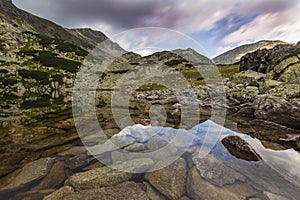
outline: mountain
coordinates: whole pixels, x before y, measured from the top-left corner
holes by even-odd
[[[239,62],[240,62],[241,57],[242,57],[248,53],[255,51],[259,49],[270,49],[274,47],[279,44],[288,44],[286,43],[278,40],[274,41],[270,41],[264,40],[256,43],[243,45],[228,51],[212,59],[216,65],[228,65],[235,64]]]
[[[69,42],[76,45],[81,46],[86,49],[91,49],[97,45],[98,43],[108,39],[103,33],[98,31],[94,31],[90,29],[68,29],[58,25],[50,21],[33,15],[16,7],[12,2],[12,0],[0,0],[0,8],[1,12],[0,14],[1,30],[12,32],[19,32],[19,33],[27,31],[40,34],[45,35],[52,38],[58,38]]]

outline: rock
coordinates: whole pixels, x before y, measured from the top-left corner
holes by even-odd
[[[0,154],[1,165],[0,166],[0,177],[4,176],[17,169],[18,167],[18,163],[19,163],[25,158],[26,154],[24,153],[13,153],[15,154],[7,153],[3,153],[5,154]]]
[[[299,87],[297,86],[294,87],[290,85],[290,86],[285,85],[286,91],[280,91],[279,88],[271,92],[277,92],[277,94],[269,94],[261,95],[257,96],[253,103],[253,107],[255,110],[254,114],[256,118],[275,122],[276,123],[287,126],[291,128],[300,129],[300,106],[299,108],[300,102],[298,97],[300,90],[299,89],[297,93],[297,88],[300,89]],[[290,92],[285,92],[288,90]]]
[[[279,76],[278,81],[285,82],[285,83],[289,83],[300,84],[300,65],[299,63],[291,66],[290,66]]]
[[[72,187],[68,186],[65,186],[57,190],[49,195],[43,198],[45,199],[42,200],[60,200],[69,195],[73,193],[74,193],[74,189]]]
[[[160,192],[167,197],[171,199],[177,199],[181,197],[185,192],[186,180],[187,172],[187,168],[185,160],[181,158],[180,158],[170,165],[157,171],[151,172],[145,174],[145,177],[150,183],[153,186]]]
[[[139,200],[150,200],[139,184],[132,182],[125,182],[118,185],[96,189],[93,189],[80,191],[65,197],[64,200],[83,200],[81,199],[88,200],[122,200],[126,199]]]
[[[65,166],[63,162],[58,162],[60,161],[53,163],[53,166],[48,174],[34,189],[38,190],[50,188],[54,188],[58,186],[64,182],[66,178],[66,175],[64,167]]]
[[[228,136],[222,139],[222,143],[231,154],[240,159],[243,159],[249,161],[257,161],[261,160],[261,159],[260,155],[256,153],[256,152],[246,141],[241,138],[237,136]]]
[[[54,162],[54,158],[42,158],[38,160],[25,165],[21,172],[10,184],[0,190],[3,191],[10,191],[17,190],[26,186],[34,182],[35,181],[39,180],[47,175],[52,166]]]
[[[177,200],[190,200],[188,197],[184,196],[179,199]]]
[[[139,174],[129,173],[122,171],[117,170],[109,167],[104,167],[100,168],[93,169],[85,172],[75,174],[70,177],[65,183],[65,185],[69,185],[78,190],[97,188],[105,187],[119,184],[126,181],[130,180],[135,177],[139,177]],[[142,171],[151,168],[154,163],[151,159],[137,159],[122,163],[118,166],[112,166],[119,169],[125,169],[129,171]]]
[[[167,198],[162,195],[162,194],[150,185],[149,183],[145,182],[142,184],[146,185],[146,193],[150,200],[167,200]]]
[[[213,185],[203,179],[198,172],[196,168],[192,168],[189,172],[187,184],[187,193],[192,199],[197,200],[207,199],[212,200],[220,200],[218,199],[227,200],[234,200],[249,199],[247,198],[253,196],[257,193],[256,192],[253,188],[248,185],[244,183],[240,184],[228,185],[221,188]]]
[[[58,156],[65,157],[70,156],[74,156],[86,153],[87,151],[88,150],[84,147],[78,146],[74,146],[76,147],[72,147],[66,150],[59,153],[58,152]]]
[[[264,194],[268,200],[288,200],[288,198],[286,198],[280,195],[275,194],[268,192],[264,192]]]
[[[66,167],[67,168],[71,170],[74,170],[85,167],[86,166],[91,163],[91,162],[95,160],[95,158],[89,155],[85,154],[80,154],[73,157],[67,158],[66,159],[65,161]]]
[[[236,181],[240,181],[244,182],[246,178],[241,174],[232,169],[232,168],[228,167],[211,155],[207,155],[206,157],[202,158],[195,156],[193,158],[194,164],[195,162],[196,167],[199,171],[201,176],[208,181],[220,187],[228,184],[229,185],[235,183]]]
[[[140,143],[135,143],[125,148],[126,151],[133,152],[140,152],[144,150],[145,150],[145,148],[144,144]]]
[[[163,153],[167,153],[170,155],[168,156],[176,155],[177,151],[177,149],[173,144],[168,142],[165,138],[159,136],[155,136],[150,138],[147,144],[148,149],[153,152],[159,150],[163,148],[166,148],[166,151]],[[164,156],[163,154],[162,156]],[[166,154],[165,156],[167,156]]]
[[[295,61],[293,57],[293,56],[297,56],[300,52],[300,46],[289,44],[286,44],[282,45],[278,45],[275,47],[271,49],[263,49],[250,53],[247,54],[241,58],[240,69],[242,71],[251,70],[263,73],[267,73],[273,70],[277,66],[279,69],[278,65],[282,65],[283,66],[279,68],[284,68],[288,65],[293,64]],[[290,59],[291,60],[286,60],[286,59]]]

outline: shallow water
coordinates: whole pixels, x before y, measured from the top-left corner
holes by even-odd
[[[232,169],[246,177],[244,182],[235,181],[234,185],[238,187],[244,184],[251,188],[251,192],[245,190],[245,193],[250,194],[249,198],[267,199],[265,193],[268,192],[286,197],[288,199],[297,199],[300,194],[300,154],[291,147],[284,146],[278,150],[273,150],[264,146],[261,141],[243,133],[248,133],[244,127],[241,130],[235,122],[228,120],[225,124],[226,127],[230,127],[232,130],[223,127],[209,120],[205,121],[208,117],[204,117],[201,123],[188,130],[183,129],[177,130],[176,119],[170,119],[166,125],[174,128],[155,126],[143,126],[149,123],[148,113],[144,113],[139,109],[132,108],[130,112],[134,122],[144,124],[128,127],[122,130],[118,135],[123,137],[127,135],[136,139],[139,138],[141,144],[146,144],[150,137],[161,136],[164,140],[168,139],[170,144],[176,147],[177,150],[170,160],[165,159],[164,152],[159,152],[156,156],[147,148],[141,151],[137,158],[145,156],[144,152],[157,162],[160,160],[164,161],[166,166],[169,165],[179,157],[183,157],[189,165],[189,170],[197,166],[191,160],[204,157],[207,153],[215,158],[226,166]],[[82,145],[72,120],[72,113],[70,109],[44,114],[9,123],[0,129],[0,149],[2,161],[0,165],[1,168],[7,172],[0,175],[0,189],[16,178],[25,165],[42,157],[52,157],[64,164],[65,175],[64,180],[65,180],[73,174],[91,169],[95,166],[98,161],[88,156],[82,158],[79,156],[84,162],[77,165],[75,169],[70,169],[70,161],[76,163],[77,156],[60,154],[66,149],[71,149]],[[256,162],[239,159],[232,155],[224,146],[220,140],[228,135],[238,135],[249,143],[261,157],[261,161]],[[1,192],[1,198],[10,199],[22,199],[26,197],[30,199],[40,199],[63,185],[64,181],[54,186],[53,185],[45,186],[41,189],[35,189],[43,180],[43,178],[35,181],[25,186],[9,192]],[[99,107],[97,116],[104,133],[110,137],[120,131],[114,120],[110,108]],[[102,162],[109,165],[123,161],[120,157],[111,157],[111,151],[108,157],[104,152],[105,156],[97,156]],[[87,146],[92,147],[99,144],[99,141],[95,142],[98,137],[89,137],[93,139],[85,140]],[[228,185],[214,188],[221,191],[228,189]],[[131,159],[135,158],[134,154],[130,154],[126,159]],[[210,187],[215,187],[214,184],[206,180]],[[107,140],[101,136],[102,144]],[[278,149],[278,144],[274,143],[275,149]],[[8,159],[12,157],[20,157],[17,159]],[[88,130],[93,130],[94,127],[88,127]],[[267,133],[269,130],[263,130]],[[127,145],[121,148],[125,148],[129,145]]]

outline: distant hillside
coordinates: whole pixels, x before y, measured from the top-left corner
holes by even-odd
[[[214,58],[213,59],[216,65],[229,65],[234,64],[240,62],[241,57],[247,54],[248,53],[255,51],[259,49],[264,49],[262,48],[270,49],[274,47],[279,44],[287,44],[287,43],[280,41],[268,41],[264,40],[256,43],[243,45],[228,51]]]

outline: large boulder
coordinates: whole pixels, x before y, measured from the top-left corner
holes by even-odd
[[[66,180],[65,184],[73,187],[74,189],[79,190],[98,188],[110,186],[119,184],[123,182],[128,181],[139,176],[140,174],[125,172],[119,170],[125,169],[131,171],[141,171],[146,170],[152,167],[154,163],[151,159],[146,158],[142,159],[137,159],[125,162],[119,165],[108,167],[103,167],[94,169],[84,172],[78,173],[73,175],[67,180]]]
[[[236,200],[247,199],[253,196],[255,196],[256,192],[250,185],[244,183],[231,185],[227,185],[223,187],[218,187],[203,179],[199,173],[196,168],[192,168],[189,172],[187,184],[187,192],[190,197],[195,200],[209,199],[210,200],[220,200],[218,199],[227,200]]]
[[[283,45],[278,45],[275,47],[271,49],[261,49],[251,53],[246,54],[246,55],[241,58],[240,69],[242,71],[251,70],[263,73],[267,73],[274,70],[276,68],[277,68],[277,72],[280,72],[278,70],[284,68],[289,65],[299,62],[300,46],[296,45],[288,44],[281,44]]]
[[[257,96],[253,104],[255,110],[254,114],[256,118],[269,121],[272,121],[279,124],[284,125],[291,128],[300,129],[300,86],[297,84],[290,84],[288,85],[284,85],[280,87],[275,88],[271,90],[266,94]]]
[[[146,173],[145,177],[150,183],[153,186],[160,192],[166,196],[171,199],[177,199],[181,197],[185,192],[186,180],[187,172],[187,168],[185,160],[181,158],[177,160],[172,164],[168,166],[157,171]]]
[[[228,136],[222,139],[222,143],[227,149],[231,154],[240,159],[243,159],[249,161],[257,161],[261,160],[261,158],[259,154],[244,140],[238,136],[234,136]]]

